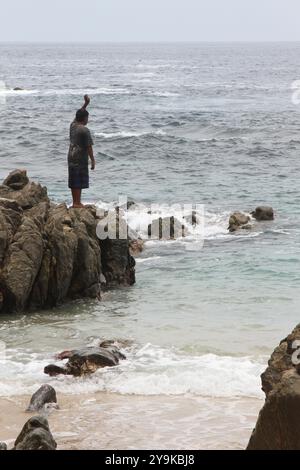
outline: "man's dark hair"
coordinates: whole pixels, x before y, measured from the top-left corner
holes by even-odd
[[[88,119],[89,114],[87,110],[83,109],[79,109],[76,113],[76,121],[79,122],[83,122],[87,117]]]

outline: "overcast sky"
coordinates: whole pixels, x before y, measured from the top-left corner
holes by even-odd
[[[291,41],[300,40],[300,0],[48,0],[6,0],[1,3],[0,10],[1,14],[0,41],[116,41],[224,41]]]

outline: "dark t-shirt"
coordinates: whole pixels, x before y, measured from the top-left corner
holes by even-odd
[[[69,167],[74,168],[84,168],[88,167],[88,147],[94,144],[89,129],[85,126],[81,124],[76,121],[72,121],[70,128],[70,144],[68,156],[68,163]]]

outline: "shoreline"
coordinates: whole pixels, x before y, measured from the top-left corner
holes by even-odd
[[[111,450],[122,449],[126,450],[139,449],[157,449],[166,450],[171,448],[179,450],[190,449],[245,449],[248,442],[259,411],[263,403],[263,399],[253,398],[214,398],[195,396],[158,396],[124,395],[113,393],[98,392],[93,394],[70,395],[58,394],[59,410],[52,411],[48,417],[50,428],[58,445],[58,450],[97,450],[102,449]],[[32,416],[37,414],[24,411],[29,402],[30,395],[0,399],[0,416],[1,438],[11,448],[24,423]],[[228,434],[228,427],[232,430]]]

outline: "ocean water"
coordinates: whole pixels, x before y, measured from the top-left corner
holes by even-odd
[[[96,395],[104,391],[109,403],[117,396],[128,401],[114,411],[114,434],[107,433],[107,440],[86,443],[88,447],[111,446],[117,437],[116,423],[126,423],[128,440],[122,443],[129,448],[140,445],[137,434],[131,431],[136,409],[143,409],[146,421],[150,419],[154,430],[158,429],[164,412],[164,429],[152,445],[211,448],[214,444],[219,447],[239,448],[245,445],[255,421],[255,413],[250,413],[247,404],[255,402],[255,412],[261,406],[260,376],[274,347],[299,322],[300,202],[299,182],[300,174],[300,106],[292,99],[295,80],[300,79],[300,43],[248,44],[172,44],[0,45],[0,179],[14,168],[25,167],[30,177],[48,187],[49,195],[57,202],[70,202],[66,161],[69,125],[86,92],[91,96],[89,127],[94,135],[97,167],[84,198],[101,206],[116,202],[120,195],[126,195],[141,205],[204,204],[203,228],[204,244],[201,248],[195,236],[170,242],[149,241],[137,262],[137,282],[134,287],[105,293],[103,301],[82,301],[62,306],[55,310],[0,318],[0,339],[6,343],[6,357],[0,369],[0,397],[18,401],[20,397],[32,393],[41,383],[50,382],[62,394],[89,397],[88,404],[78,409],[78,440],[89,425]],[[116,368],[101,370],[88,379],[43,377],[43,369],[57,351],[97,342],[98,338],[125,340],[123,348],[129,359]],[[273,205],[276,217],[274,222],[261,223],[251,231],[232,235],[227,230],[229,214],[236,209],[249,212],[260,204]],[[131,227],[137,228],[139,215],[130,217]],[[182,425],[196,432],[182,434]],[[15,86],[22,87],[25,91],[12,91]],[[224,442],[224,429],[230,438]],[[176,411],[171,405],[176,398]],[[199,444],[194,438],[199,431]]]

